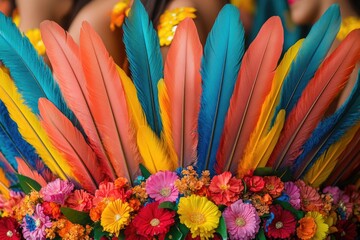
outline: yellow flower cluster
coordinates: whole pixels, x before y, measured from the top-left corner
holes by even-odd
[[[26,195],[21,201],[21,203],[16,205],[13,210],[14,210],[14,217],[19,221],[23,219],[27,214],[31,216],[32,215],[33,215],[36,203],[36,202],[31,200],[34,199],[34,198],[29,195]]]
[[[202,175],[199,179],[198,175],[192,166],[190,166],[183,170],[182,171],[182,178],[175,181],[175,185],[181,194],[188,196],[192,194],[204,195],[206,195],[206,191],[202,194],[202,190],[206,190],[206,187],[209,186],[210,182],[210,175],[209,171],[203,171]]]
[[[46,238],[49,239],[54,239],[56,236],[56,232],[62,238],[60,239],[71,240],[89,240],[90,238],[89,236],[91,232],[92,228],[88,225],[86,225],[85,229],[84,227],[78,224],[74,224],[69,221],[65,219],[60,219],[59,221],[53,222],[51,227],[45,230],[46,232]]]

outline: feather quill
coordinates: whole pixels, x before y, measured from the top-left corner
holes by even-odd
[[[66,179],[68,174],[71,178],[72,174],[72,171],[59,152],[54,147],[51,143],[46,133],[42,128],[38,119],[24,103],[13,82],[8,75],[4,74],[2,70],[0,70],[0,98],[4,103],[8,110],[11,118],[17,123],[19,132],[27,142],[33,146],[38,154],[49,168],[62,179]]]
[[[163,64],[158,37],[148,16],[145,9],[140,0],[135,0],[128,17],[123,25],[124,35],[124,40],[127,56],[130,64],[131,76],[137,89],[137,93],[148,123],[159,137],[162,129],[159,106],[157,85],[159,80],[163,77]]]
[[[199,114],[198,127],[199,138],[198,143],[198,155],[197,168],[199,173],[205,169],[209,169],[211,174],[214,174],[214,167],[216,160],[216,155],[224,125],[226,115],[229,107],[230,101],[234,88],[244,50],[244,31],[239,18],[239,12],[234,6],[226,5],[220,12],[207,39],[201,66],[201,72],[203,83],[203,89],[201,97],[201,105]]]
[[[270,91],[272,85],[272,81],[278,61],[282,51],[283,37],[283,32],[280,18],[276,17],[272,17],[265,23],[259,33],[246,52],[244,56],[235,88],[234,93],[231,99],[229,111],[225,121],[224,134],[222,135],[220,147],[217,157],[218,163],[218,172],[229,171],[235,173],[238,168],[239,161],[242,157],[251,133],[254,129],[258,120],[263,102]]]
[[[32,169],[31,168],[23,159],[17,157],[16,159],[18,166],[17,172],[20,174],[30,178],[34,180],[38,183],[43,187],[44,187],[48,184],[47,183],[43,177],[36,171]]]
[[[360,30],[347,35],[349,36],[342,41],[340,45],[323,63],[313,78],[306,87],[296,106],[289,115],[278,143],[275,148],[269,161],[274,164],[274,168],[277,169],[280,167],[292,166],[296,158],[300,155],[302,147],[324,115],[329,105],[343,88],[348,80],[351,73],[360,57],[360,45],[356,44],[359,40],[360,36]]]
[[[200,65],[203,49],[193,20],[189,19],[185,19],[178,26],[173,40],[167,55],[164,72],[164,80],[168,92],[170,104],[170,118],[172,135],[176,153],[178,157],[179,167],[185,167],[194,164],[197,158],[197,146],[198,142],[197,123],[200,107],[201,85]]]
[[[109,55],[101,39],[88,23],[84,21],[80,34],[80,51],[82,64],[87,82],[87,88],[89,96],[89,106],[95,122],[99,130],[100,136],[117,176],[125,177],[132,183],[139,168],[139,161],[136,144],[136,139],[133,138],[133,129],[129,121],[129,117],[124,90],[113,60]]]
[[[291,66],[289,73],[285,79],[284,82],[281,93],[281,99],[279,104],[276,109],[273,119],[276,117],[281,108],[286,110],[286,118],[299,99],[304,89],[307,85],[310,79],[312,79],[319,66],[327,54],[336,36],[340,26],[341,20],[339,6],[335,4],[329,8],[313,26],[307,37],[305,39],[299,51],[299,52]]]

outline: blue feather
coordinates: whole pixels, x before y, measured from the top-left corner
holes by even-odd
[[[19,157],[23,159],[28,163],[34,168],[37,166],[35,162],[38,157],[33,147],[26,142],[22,137],[18,131],[18,127],[16,123],[9,117],[8,111],[2,101],[0,101],[0,150],[11,165],[15,169],[17,169],[17,163],[15,157]]]
[[[298,171],[294,174],[298,177],[305,174],[322,154],[333,144],[339,140],[346,132],[350,128],[360,121],[360,70],[359,72],[357,81],[350,95],[341,107],[331,116],[321,121],[317,127],[314,131],[312,135],[304,145],[302,154],[296,159],[295,164],[293,169]]]
[[[14,81],[25,102],[32,110],[35,114],[39,114],[38,105],[39,98],[43,97],[48,99],[52,102],[80,129],[81,129],[73,113],[68,108],[61,94],[60,89],[54,79],[50,70],[41,57],[37,53],[27,38],[22,35],[14,24],[11,19],[0,13],[0,59],[10,71],[10,74]]]
[[[158,37],[144,7],[139,0],[135,0],[128,17],[123,27],[124,33],[124,40],[127,56],[129,60],[132,78],[136,87],[139,100],[144,111],[148,122],[153,131],[159,136],[162,130],[162,125],[160,115],[157,84],[159,80],[163,77],[163,64]]]
[[[0,168],[4,170],[5,174],[7,180],[9,180],[11,185],[15,185],[18,181],[18,179],[16,175],[16,171],[15,169],[2,154],[0,151]]]
[[[219,14],[210,33],[205,45],[201,68],[201,72],[203,83],[203,90],[201,98],[201,106],[199,114],[198,127],[199,136],[198,149],[198,160],[197,165],[198,173],[208,168],[213,175],[216,158],[216,155],[224,125],[225,118],[228,110],[235,83],[239,72],[240,64],[244,51],[244,30],[239,19],[239,13],[237,9],[230,5],[226,5]]]
[[[312,78],[325,57],[333,42],[338,32],[341,21],[339,5],[333,4],[314,25],[302,45],[295,59],[291,65],[289,72],[284,81],[281,93],[280,103],[277,107],[272,120],[272,125],[280,109],[285,109],[286,117],[296,104],[307,84]]]

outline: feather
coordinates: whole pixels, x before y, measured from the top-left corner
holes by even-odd
[[[328,148],[316,161],[309,171],[305,175],[303,180],[313,187],[318,187],[326,180],[333,170],[341,154],[344,150],[344,146],[346,146],[352,140],[356,133],[360,128],[360,124],[356,124],[356,125],[352,127],[335,143]]]
[[[289,70],[291,63],[296,56],[303,41],[303,39],[294,44],[286,53],[276,70],[274,78],[272,82],[271,91],[267,96],[262,106],[258,122],[254,130],[251,134],[250,140],[246,146],[244,155],[238,167],[238,173],[240,176],[247,173],[250,170],[265,166],[268,159],[280,135],[285,119],[285,114],[284,110],[280,111],[276,120],[276,122],[271,129],[271,120],[273,113],[274,115],[275,108],[279,101],[281,88],[283,81]]]
[[[10,192],[9,187],[10,189],[10,183],[8,179],[6,177],[5,172],[4,170],[0,168],[0,193],[6,198],[4,199],[9,199],[10,197]]]
[[[17,172],[20,174],[30,178],[34,180],[38,183],[43,187],[44,187],[48,184],[47,183],[43,177],[36,171],[34,170],[29,166],[27,164],[23,159],[17,157],[16,159],[18,166]]]
[[[5,17],[3,14],[0,14],[0,59],[9,70],[14,81],[25,102],[35,114],[38,114],[38,99],[42,97],[48,98],[52,102],[78,127],[80,127],[73,113],[68,108],[62,96],[58,85],[54,80],[51,72],[47,65],[43,61],[42,57],[38,56],[36,51],[28,39],[20,33],[18,29],[10,18]]]
[[[83,69],[87,82],[87,88],[89,96],[89,106],[95,122],[100,134],[101,140],[108,155],[117,176],[125,177],[132,183],[139,168],[139,161],[137,152],[136,141],[131,124],[129,122],[129,117],[124,90],[113,60],[109,55],[101,39],[88,23],[84,21],[80,34],[80,51]]]
[[[233,94],[234,87],[238,73],[241,60],[244,50],[244,31],[239,18],[239,12],[234,6],[226,5],[220,12],[207,39],[201,66],[201,72],[203,83],[203,89],[201,97],[201,105],[199,114],[198,127],[199,140],[198,141],[198,156],[197,167],[200,174],[204,169],[209,169],[211,174],[214,174],[215,159],[224,125],[226,115],[229,107],[231,95]]]
[[[143,159],[145,168],[151,173],[153,174],[159,171],[164,170],[162,171],[169,170],[174,170],[175,167],[170,160],[163,142],[161,141],[148,125],[144,125],[139,128],[137,135],[137,142],[139,149],[139,151]]]
[[[99,164],[95,154],[91,148],[86,142],[82,135],[73,125],[52,103],[42,97],[39,101],[39,108],[41,119],[41,124],[49,136],[54,145],[62,154],[72,169],[76,178],[83,187],[88,191],[94,193],[99,183],[104,180],[105,176],[103,176],[99,170]]]
[[[88,97],[88,92],[86,88],[86,80],[83,71],[80,58],[79,46],[74,41],[71,36],[64,31],[57,23],[49,21],[43,21],[40,26],[43,41],[46,47],[47,54],[52,64],[54,74],[66,101],[69,107],[74,113],[82,126],[91,146],[100,160],[100,164],[102,171],[108,175],[111,179],[115,179],[115,174],[100,138],[99,130],[96,126],[94,119],[89,108]]]
[[[360,57],[360,45],[356,44],[359,40],[360,36],[360,30],[350,33],[347,38],[342,41],[340,45],[323,63],[313,78],[306,87],[296,106],[289,115],[278,143],[275,148],[269,161],[274,164],[274,168],[278,169],[279,167],[292,166],[296,158],[300,155],[302,146],[311,135],[317,125],[323,117],[328,107],[334,99],[343,88],[347,82],[351,73]]]
[[[17,169],[17,165],[15,157],[21,157],[25,159],[33,167],[35,167],[35,161],[38,157],[35,152],[34,148],[23,139],[18,130],[18,127],[14,121],[10,117],[7,109],[2,101],[0,101],[0,149],[13,168]]]
[[[16,184],[18,180],[16,174],[16,170],[10,165],[8,160],[4,157],[4,156],[0,151],[0,169],[3,169],[5,173],[7,180],[9,180],[11,185],[12,185]]]
[[[312,79],[319,66],[327,54],[336,36],[340,26],[341,20],[339,5],[333,4],[312,27],[308,35],[304,41],[299,51],[299,52],[291,66],[289,73],[285,79],[284,82],[281,93],[281,99],[279,104],[277,107],[273,118],[275,118],[280,109],[285,109],[287,117],[299,99],[304,89],[307,85],[310,79]]]
[[[163,64],[158,37],[143,6],[139,0],[135,0],[132,6],[130,13],[123,26],[124,34],[124,41],[127,55],[130,65],[131,75],[136,87],[139,99],[146,116],[148,123],[158,136],[159,136],[162,130],[162,126],[159,107],[157,86],[158,82],[163,76]]]
[[[171,129],[176,153],[178,157],[180,167],[185,167],[194,164],[197,158],[197,146],[198,142],[197,123],[200,107],[201,85],[200,65],[203,49],[193,20],[186,19],[178,25],[174,38],[167,54],[164,72],[164,80],[168,92],[170,104],[170,113]]]
[[[8,110],[11,118],[16,122],[19,128],[18,130],[25,140],[34,147],[36,151],[53,173],[57,174],[61,178],[66,180],[67,176],[72,176],[70,168],[61,155],[54,147],[51,143],[45,131],[41,127],[40,123],[36,116],[31,112],[30,108],[25,105],[12,80],[0,70],[0,98],[4,103]]]
[[[173,166],[179,167],[178,166],[178,158],[175,149],[172,135],[170,117],[170,109],[171,109],[168,95],[164,80],[162,79],[161,79],[158,84],[159,103],[160,105],[160,114],[163,125],[163,130],[161,134],[161,140],[163,141],[169,157],[169,161],[171,161]]]
[[[227,116],[219,150],[217,158],[219,164],[218,168],[218,172],[229,171],[235,173],[238,167],[239,161],[242,157],[251,133],[254,129],[258,120],[263,102],[270,91],[276,67],[282,51],[283,37],[283,32],[281,22],[278,17],[271,17],[264,25],[256,38],[249,47],[244,56],[235,88],[234,93],[231,99],[229,112]]]

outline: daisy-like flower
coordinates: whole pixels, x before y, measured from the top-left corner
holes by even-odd
[[[124,230],[125,238],[125,239],[130,240],[149,240],[149,237],[144,237],[144,236],[139,234],[137,229],[134,225],[132,221],[129,226]]]
[[[9,217],[2,217],[4,218],[0,218],[0,239],[7,240],[20,240],[21,238],[21,237],[18,231],[19,224],[17,223],[16,219]]]
[[[63,205],[65,201],[68,196],[72,191],[74,188],[74,184],[70,182],[61,180],[60,179],[56,179],[56,180],[47,184],[47,186],[43,187],[40,191],[40,193],[45,201],[50,202],[54,202]]]
[[[282,207],[278,205],[274,205],[270,207],[270,211],[274,214],[274,218],[271,223],[268,227],[267,229],[267,233],[268,237],[285,239],[290,237],[295,231],[296,226],[296,222],[295,218],[291,212],[287,210],[282,209]]]
[[[21,225],[23,230],[23,235],[25,239],[36,239],[41,240],[45,239],[46,234],[45,229],[50,228],[52,224],[49,216],[47,216],[43,213],[43,209],[41,205],[37,203],[36,208],[34,213],[32,216],[28,215],[25,216]]]
[[[167,210],[168,209],[159,208],[159,202],[154,202],[147,205],[139,211],[138,215],[134,218],[133,223],[137,230],[137,233],[149,238],[153,239],[155,236],[159,236],[159,238],[164,238],[166,234],[169,230],[171,225],[173,225],[175,221],[174,218],[176,212]]]
[[[255,208],[250,204],[243,203],[242,200],[238,200],[227,208],[225,210],[223,213],[224,218],[226,223],[227,229],[230,235],[230,239],[239,240],[254,239],[259,229],[260,219]]]
[[[124,228],[125,226],[129,224],[130,220],[130,213],[132,210],[128,203],[119,199],[109,203],[108,204],[103,211],[101,215],[101,226],[103,226],[104,230],[111,233],[115,234],[117,237],[119,234],[120,230]]]
[[[190,229],[193,238],[200,236],[201,239],[208,239],[213,237],[215,230],[218,226],[221,213],[216,205],[205,197],[194,195],[190,195],[192,196],[180,198],[178,209],[177,213],[179,214],[180,222],[186,225]]]
[[[325,239],[328,231],[329,227],[325,222],[325,221],[322,215],[318,212],[308,212],[305,216],[304,218],[300,219],[300,222],[299,220],[300,225],[297,229],[297,234],[300,239],[304,239],[321,240]]]
[[[75,190],[72,194],[71,193],[66,201],[66,205],[71,208],[80,211],[88,211],[92,208],[92,204],[93,196],[85,191],[83,190]]]
[[[149,177],[146,182],[146,192],[149,196],[157,201],[162,202],[166,201],[175,202],[178,197],[179,193],[178,189],[175,186],[175,182],[178,178],[177,174],[173,172],[169,171],[161,171]]]
[[[264,177],[265,185],[265,190],[274,198],[279,197],[284,189],[284,184],[279,177],[275,176],[266,176]]]
[[[241,180],[231,176],[233,175],[229,172],[225,172],[212,178],[209,188],[211,199],[217,204],[221,204],[229,206],[232,203],[236,201],[239,197],[241,192],[244,188],[244,187]]]
[[[289,202],[295,209],[299,210],[301,206],[300,203],[301,202],[300,197],[300,189],[292,182],[286,182],[284,185],[284,190],[285,194],[289,197]]]
[[[321,211],[319,210],[323,208],[323,203],[320,195],[315,188],[313,188],[310,186],[306,185],[304,181],[300,180],[299,180],[294,183],[299,187],[300,191],[301,207],[302,211]]]
[[[120,191],[121,190],[116,188],[113,182],[102,182],[99,184],[99,188],[95,191],[95,195],[93,199],[93,204],[96,205],[103,201],[105,199],[115,200],[118,199],[123,199],[123,201],[125,197],[124,194]]]

